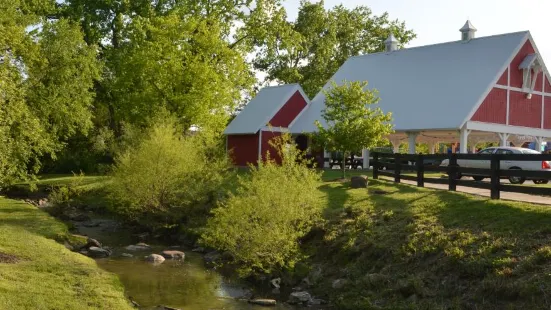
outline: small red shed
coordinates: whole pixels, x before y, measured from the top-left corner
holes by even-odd
[[[260,159],[264,160],[269,152],[270,156],[278,162],[281,160],[270,144],[271,140],[279,136],[284,132],[288,132],[288,128],[297,117],[309,104],[309,100],[302,89],[298,84],[291,84],[279,86],[263,88],[232,121],[228,126],[224,132],[226,136],[226,146],[229,153],[235,166],[246,166],[250,164],[256,164]]]

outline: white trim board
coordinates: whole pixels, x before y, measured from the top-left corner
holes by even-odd
[[[506,122],[507,126],[509,124],[510,110],[510,92],[511,91],[507,90],[506,115]],[[508,69],[507,82],[507,86],[510,87],[511,83],[510,85],[511,67],[509,63]]]
[[[303,87],[299,87],[299,90],[306,102],[306,104],[305,106],[290,123],[287,128],[291,128],[304,112],[310,107],[311,103],[310,99],[309,98],[304,92],[302,88]]]
[[[273,127],[265,126],[261,128],[260,131],[271,132],[277,132],[286,133],[290,132],[289,129],[290,128],[280,127]]]
[[[503,74],[506,69],[509,68],[511,63],[516,56],[520,51],[526,42],[530,38],[530,34],[528,31],[525,36],[509,58],[503,66],[501,70],[499,70],[495,78],[491,82],[488,87],[471,111],[467,116],[459,127],[459,128],[463,128],[467,122],[469,122],[480,107],[486,98],[497,83]]]
[[[537,136],[542,137],[551,138],[551,130],[547,129],[536,128],[532,128],[516,126],[495,124],[478,122],[472,121],[466,122],[466,129],[480,131],[492,132],[497,133],[505,133],[517,135],[532,136]]]
[[[521,89],[523,88],[520,88],[496,84],[495,83],[494,88],[519,92],[524,93],[526,92]],[[533,91],[532,94],[547,97],[551,97],[551,93],[545,93],[538,91]],[[545,80],[544,78],[543,80]]]
[[[539,50],[536,45],[531,34],[532,33],[529,33],[528,38],[530,41],[532,45],[532,46],[537,54],[540,62],[541,62],[543,75],[548,79],[551,80],[550,77],[549,71],[548,71],[544,61]],[[545,92],[545,83],[541,91]]]
[[[305,94],[299,84],[295,84],[295,86],[288,96],[285,99],[270,115],[261,125],[257,130],[257,131],[268,124],[271,119],[277,114],[294,95],[297,91],[301,94],[306,102],[306,105],[301,112],[308,107],[309,103],[310,103],[309,99]],[[293,120],[289,126],[290,128],[292,124],[298,117],[298,116],[293,119]]]
[[[544,126],[544,122],[545,104],[545,96],[541,96],[542,100],[541,101],[542,106],[541,109],[541,127],[543,130]],[[545,87],[546,75],[544,74],[542,74],[542,91],[545,92]]]
[[[261,162],[262,160],[262,132],[260,129],[258,139],[258,162]]]

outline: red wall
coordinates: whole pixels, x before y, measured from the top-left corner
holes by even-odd
[[[545,97],[544,117],[544,128],[547,129],[551,129],[551,97]]]
[[[537,78],[534,90],[540,92],[542,91],[543,81],[543,72],[540,72],[537,76]]]
[[[546,76],[545,81],[545,92],[547,93],[551,93],[551,83],[550,83],[548,78]]]
[[[306,106],[307,102],[298,90],[285,104],[276,114],[269,122],[270,125],[276,127],[288,127],[290,124]]]
[[[502,85],[508,85],[508,70],[507,68],[500,78],[497,83],[497,84]]]
[[[493,88],[483,102],[471,120],[483,122],[535,128],[541,128],[542,104],[542,99],[541,95],[533,94],[531,99],[527,99],[525,93],[509,89]],[[535,53],[535,49],[528,39],[510,64],[510,81],[508,86],[507,79],[508,69],[502,74],[497,84],[514,88],[522,88],[523,76],[523,72],[517,68],[527,55]],[[551,127],[551,99],[546,99],[546,109],[548,104],[550,111],[545,110],[544,120],[545,126]],[[535,91],[542,92],[543,77],[543,73],[539,73],[536,80]],[[507,94],[509,91],[509,119],[507,124]],[[545,91],[551,93],[551,85],[546,81]]]
[[[258,160],[258,134],[250,134],[246,135],[227,135],[227,147],[232,159],[233,164],[237,166],[246,166],[249,164],[256,164]]]
[[[511,73],[510,77],[511,81],[511,86],[519,88],[522,88],[523,74],[522,70],[517,69],[521,63],[527,55],[535,53],[535,50],[528,39],[517,55],[513,60],[511,64]],[[536,83],[541,83],[541,79],[538,79]]]
[[[541,128],[542,99],[540,95],[533,94],[531,99],[527,99],[525,93],[514,91],[510,91],[510,98],[509,125],[536,128]]]
[[[276,161],[276,163],[280,164],[281,162],[281,158],[278,153],[276,149],[270,144],[270,141],[282,135],[281,134],[280,132],[262,131],[262,159],[265,160],[267,159],[267,155],[269,152],[270,159]]]
[[[493,88],[483,102],[474,115],[471,120],[474,121],[502,124],[506,124],[507,96],[507,90],[495,88]]]

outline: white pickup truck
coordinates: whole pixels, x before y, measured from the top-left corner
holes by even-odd
[[[513,169],[539,171],[551,171],[551,163],[548,161],[501,161],[500,166],[501,170]],[[515,147],[492,147],[481,150],[478,154],[484,155],[497,154],[542,154],[531,149]],[[471,168],[490,169],[490,160],[472,160],[458,159],[457,162],[458,166],[462,167]],[[474,180],[479,181],[483,180],[485,178],[490,177],[489,175],[463,174],[458,174],[456,178],[460,178],[463,176],[472,176]],[[527,178],[515,176],[512,176],[508,178],[511,184],[523,184]],[[537,179],[532,179],[535,184],[545,184],[549,182],[549,180]],[[449,166],[449,160],[447,159],[441,163],[441,166]]]

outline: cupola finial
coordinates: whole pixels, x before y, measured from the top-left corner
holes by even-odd
[[[467,41],[475,38],[475,34],[477,30],[472,24],[469,19],[467,21],[464,26],[460,29],[461,34],[462,32],[461,40],[463,41]]]
[[[384,43],[385,43],[386,48],[386,52],[392,52],[398,50],[398,46],[399,42],[392,33],[390,35]]]

